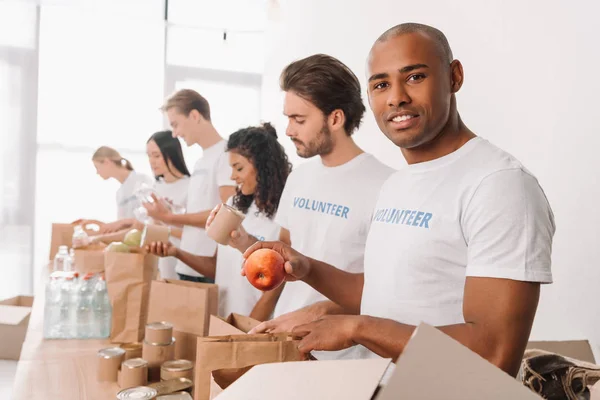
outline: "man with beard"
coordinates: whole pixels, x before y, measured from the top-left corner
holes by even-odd
[[[309,257],[334,265],[347,272],[356,273],[362,272],[365,244],[379,190],[385,180],[392,174],[393,170],[359,148],[351,136],[359,126],[365,111],[358,79],[348,67],[333,57],[318,54],[295,62],[286,67],[280,77],[280,87],[285,92],[284,113],[288,119],[287,135],[293,142],[300,157],[313,159],[295,168],[289,176],[281,198],[276,220],[281,227],[281,239]],[[321,302],[325,297],[305,283],[298,282],[283,289],[274,312],[275,317],[313,305],[307,312],[325,312],[320,307],[337,308],[332,302]]]

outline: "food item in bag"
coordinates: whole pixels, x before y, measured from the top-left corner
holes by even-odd
[[[105,248],[104,252],[115,252],[126,253],[130,253],[130,248],[128,245],[121,242],[113,242]]]
[[[138,247],[141,245],[142,233],[142,232],[136,229],[131,229],[131,230],[127,232],[124,238],[123,243],[131,247]]]

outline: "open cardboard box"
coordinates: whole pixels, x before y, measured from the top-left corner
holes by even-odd
[[[18,296],[1,301],[0,302],[0,359],[19,360],[21,350],[25,337],[29,323],[30,314],[33,303],[33,297],[29,296]]]
[[[391,361],[384,359],[345,360],[327,361],[295,362],[259,365],[253,368],[219,395],[217,400],[227,400],[243,398],[247,400],[268,400],[333,399],[360,400],[422,399],[491,400],[536,400],[541,398],[513,378],[437,329],[422,323],[416,330],[397,363],[387,384],[376,395],[376,390]]]

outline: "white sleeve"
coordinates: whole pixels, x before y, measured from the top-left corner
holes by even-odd
[[[282,228],[289,230],[289,223],[288,218],[289,210],[291,202],[290,200],[292,185],[291,173],[288,177],[282,193],[276,214],[274,220],[274,222]]]
[[[467,206],[461,222],[465,239],[468,247],[468,255],[466,276],[502,278],[514,280],[547,283],[552,283],[551,264],[552,241],[555,230],[553,213],[543,191],[534,177],[520,169],[513,169],[496,172],[485,178],[481,183]]]
[[[228,159],[228,154],[224,152],[219,156],[216,167],[216,181],[218,187],[227,186],[236,186],[236,184],[231,178],[232,173],[232,169],[229,164]]]

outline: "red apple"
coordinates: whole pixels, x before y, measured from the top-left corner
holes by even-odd
[[[244,268],[245,274],[248,280],[253,286],[262,291],[268,291],[277,288],[285,280],[284,258],[277,252],[270,249],[259,249],[252,253],[244,263]]]

